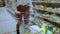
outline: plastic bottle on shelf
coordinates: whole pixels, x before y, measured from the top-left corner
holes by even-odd
[[[41,5],[40,4],[39,8],[45,9],[45,6]]]
[[[53,34],[53,26],[49,26],[47,29],[47,34]]]
[[[42,34],[46,34],[46,27],[45,29],[46,25],[47,24],[43,23],[41,28]]]

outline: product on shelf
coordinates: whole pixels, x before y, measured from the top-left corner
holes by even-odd
[[[48,3],[60,3],[60,0],[31,0],[35,3],[35,2],[39,3],[41,2]]]
[[[38,7],[44,9],[46,7],[42,5],[41,5]]]
[[[40,17],[41,15],[43,19],[44,18],[50,20],[50,21],[60,23],[60,17],[55,14],[50,14],[46,13],[44,14],[40,14]]]
[[[45,23],[43,23],[41,27],[42,31],[43,34],[46,34],[46,28],[47,24]]]
[[[53,14],[49,16],[53,19],[54,19],[55,22],[60,23],[60,17],[59,17],[54,14]]]
[[[41,19],[37,17],[35,19],[34,23],[36,23],[37,25],[40,26],[42,31],[45,32],[45,27],[47,30],[46,34],[60,34],[60,28],[58,28],[58,27],[50,23],[51,23],[43,20],[44,17],[46,19],[52,22],[55,22],[60,24],[60,17],[56,15],[56,13],[60,13],[60,8],[53,8],[53,7],[48,7],[43,5],[35,5],[35,7],[34,8],[38,8],[38,10],[40,9],[44,9],[45,12],[42,11],[40,11],[41,13],[39,13],[39,11],[37,11],[37,14],[39,17],[42,16],[42,19]],[[45,0],[47,3],[57,3],[58,2],[58,0]],[[46,26],[42,28],[42,24],[46,23]],[[50,13],[51,12],[51,14]],[[39,14],[41,14],[39,15]],[[50,26],[50,25],[52,25]],[[43,12],[43,13],[42,12]],[[42,33],[42,32],[41,33]]]
[[[47,29],[47,34],[53,34],[53,27],[51,26],[50,25]]]
[[[35,5],[35,7],[33,8],[40,10],[46,11],[49,12],[56,13],[60,14],[60,8],[57,8],[49,7],[42,5]]]
[[[35,8],[38,8],[45,9],[45,6],[41,5],[35,5]]]
[[[51,7],[46,7],[45,10],[48,11],[52,11],[54,9]]]
[[[60,8],[57,8],[58,11],[60,11]]]
[[[49,25],[54,26],[54,25],[51,24],[49,22],[47,22],[39,18],[35,18],[35,24],[36,24],[41,27],[41,34],[44,32],[46,33],[49,33],[50,32],[52,34],[52,33],[58,33],[60,30],[59,31],[56,31],[57,27],[52,27],[53,28],[52,31],[49,30],[50,26]],[[42,26],[45,22],[46,26],[42,28]],[[47,32],[45,31],[47,29]],[[47,29],[48,28],[48,29]]]

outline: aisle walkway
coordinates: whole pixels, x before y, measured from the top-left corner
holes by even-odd
[[[6,8],[2,8],[2,10],[0,7],[0,34],[2,34],[6,32],[8,32],[15,31],[16,27],[16,25],[17,21],[13,18],[9,12],[7,12]],[[15,34],[14,32],[13,34]]]

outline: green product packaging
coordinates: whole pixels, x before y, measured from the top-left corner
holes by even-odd
[[[53,27],[51,26],[47,28],[47,34],[53,34]]]

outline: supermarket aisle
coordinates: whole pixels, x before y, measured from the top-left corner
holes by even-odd
[[[2,33],[8,32],[15,31],[16,27],[17,20],[15,20],[9,12],[7,12],[6,8],[0,8],[0,34],[4,34]],[[15,34],[14,32],[13,34]]]

